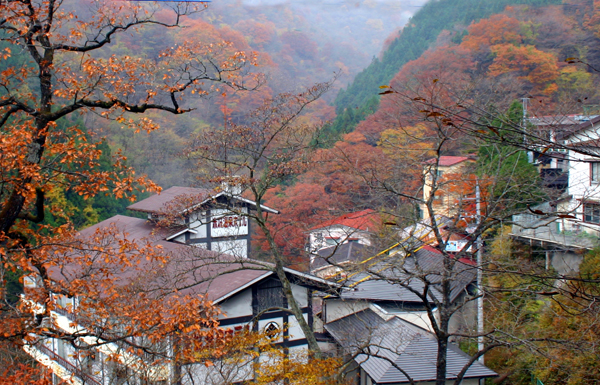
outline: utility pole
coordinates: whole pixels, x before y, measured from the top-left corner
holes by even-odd
[[[483,335],[484,331],[483,296],[483,253],[482,255],[483,243],[481,234],[478,234],[477,241],[477,285],[478,289],[477,308],[478,334],[478,351],[482,351],[484,348],[484,339]],[[479,178],[476,179],[476,205],[478,230],[480,231],[482,222],[481,217],[481,199]],[[479,363],[484,364],[484,355],[479,356]]]
[[[527,110],[528,102],[529,98],[522,98],[523,112],[521,127],[523,134],[523,144],[526,149],[527,147],[527,140],[526,129],[527,123],[526,125],[527,117]],[[535,163],[534,162],[534,155],[532,151],[529,150],[527,151],[528,161],[531,164]]]

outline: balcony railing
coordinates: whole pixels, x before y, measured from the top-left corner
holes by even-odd
[[[597,237],[582,230],[574,231],[561,231],[559,224],[560,219],[558,217],[550,214],[556,210],[551,207],[549,203],[545,203],[530,209],[533,211],[537,211],[549,214],[550,215],[539,215],[529,212],[513,216],[513,222],[511,235],[518,237],[540,242],[546,242],[558,245],[562,248],[569,249],[592,249],[598,245],[599,241]]]
[[[71,363],[67,360],[45,346],[41,345],[36,347],[43,353],[47,355],[50,359],[54,361],[60,365],[66,370],[70,372],[75,376],[79,378],[84,384],[101,385],[101,383],[89,374],[85,372]]]

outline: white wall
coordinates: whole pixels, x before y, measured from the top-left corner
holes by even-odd
[[[303,307],[307,307],[308,305],[308,289],[305,287],[298,285],[291,283],[292,293],[298,304],[301,308]]]
[[[588,199],[590,198],[600,200],[600,183],[591,182],[590,165],[590,161],[595,161],[600,162],[600,158],[579,154],[571,150],[569,153],[570,162],[568,194],[572,195],[574,199]]]
[[[197,233],[190,233],[190,237],[193,239],[198,238],[207,238],[207,223],[208,221],[206,217],[206,212],[202,211],[203,212],[196,212],[191,214],[189,228]]]
[[[218,317],[222,319],[224,318],[236,317],[252,315],[252,290],[249,288],[238,293],[221,304],[220,307],[223,312],[224,313]]]
[[[369,307],[369,303],[365,301],[347,301],[339,299],[325,299],[323,305],[325,317],[326,317],[325,322],[328,323],[346,316],[357,312],[365,309]]]
[[[348,242],[348,238],[358,238],[358,243],[366,245],[371,245],[370,236],[369,232],[345,226],[337,225],[313,230],[309,233],[309,246],[311,253],[326,247],[329,247]],[[327,241],[329,238],[329,244]]]

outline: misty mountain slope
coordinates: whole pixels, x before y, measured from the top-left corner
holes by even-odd
[[[380,58],[374,59],[368,67],[358,74],[345,90],[340,90],[335,101],[336,112],[338,116],[330,128],[332,133],[351,132],[357,123],[376,110],[378,87],[389,83],[395,74],[408,62],[416,59],[434,43],[440,32],[445,29],[450,30],[457,26],[466,27],[473,22],[504,10],[506,6],[522,4],[537,6],[560,4],[561,0],[441,0],[430,1],[410,19],[398,38],[393,41]]]

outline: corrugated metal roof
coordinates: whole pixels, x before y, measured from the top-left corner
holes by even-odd
[[[437,343],[434,335],[398,317],[392,317],[386,320],[370,309],[366,309],[325,325],[325,328],[340,345],[351,353],[358,354],[355,360],[377,384],[408,382],[408,378],[395,365],[403,370],[415,381],[431,381],[436,379]],[[447,366],[447,379],[454,379],[462,369],[469,361],[470,357],[461,351],[457,346],[450,344],[448,349]],[[465,378],[495,377],[495,372],[477,362],[467,370]]]
[[[413,291],[423,293],[425,285],[423,281],[427,280],[431,285],[431,294],[435,296],[440,295],[439,288],[435,286],[443,280],[442,273],[444,269],[444,254],[430,247],[424,247],[405,257],[400,254],[388,256],[379,263],[369,267],[367,272],[351,276],[348,283],[352,289],[343,291],[341,295],[341,299],[358,300],[414,302],[423,303],[421,299]],[[475,281],[477,273],[476,266],[457,260],[453,260],[454,268],[451,274],[451,289],[450,298],[453,302],[467,287],[471,283]]]

